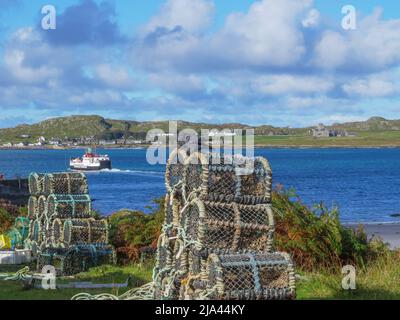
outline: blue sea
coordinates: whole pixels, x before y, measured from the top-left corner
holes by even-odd
[[[311,205],[322,201],[329,207],[337,206],[340,210],[342,222],[383,222],[400,221],[400,218],[392,217],[393,214],[400,214],[400,149],[256,149],[256,155],[263,156],[269,159],[272,165],[275,185],[279,184],[287,188],[294,188],[305,204]],[[110,154],[114,170],[91,173],[87,173],[94,208],[107,215],[124,208],[149,211],[153,199],[160,197],[165,193],[164,177],[165,165],[150,166],[146,160],[146,149],[114,149],[110,150],[98,150],[99,153]],[[0,150],[0,172],[5,174],[6,178],[27,177],[30,172],[56,172],[67,171],[70,157],[81,156],[85,150]]]

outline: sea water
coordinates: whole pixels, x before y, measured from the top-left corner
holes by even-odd
[[[287,188],[294,188],[305,204],[311,206],[322,201],[329,207],[339,207],[342,222],[381,222],[400,221],[395,215],[400,213],[400,149],[275,149],[261,148],[256,150],[256,155],[267,157],[270,161],[273,169],[274,185],[281,185]],[[87,173],[94,208],[107,215],[121,209],[143,210],[149,212],[155,198],[161,197],[165,192],[164,176],[165,166],[160,165],[152,166],[146,162],[146,149],[112,149],[97,152],[109,154],[112,160],[114,169],[97,172]],[[0,150],[0,173],[5,174],[6,178],[27,177],[30,172],[59,172],[68,170],[69,158],[83,155],[84,149],[74,150]]]

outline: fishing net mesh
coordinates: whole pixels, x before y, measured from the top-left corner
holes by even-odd
[[[83,194],[85,195],[50,195],[47,200],[47,214],[50,218],[55,216],[63,218],[81,218],[90,217],[91,213],[91,200],[89,195]]]
[[[38,195],[43,194],[44,184],[44,180],[45,174],[31,173],[29,176],[28,181],[29,191],[31,195]]]
[[[279,253],[275,253],[219,255],[213,254],[209,257],[207,264],[207,273],[208,277],[206,286],[211,298],[234,299],[286,299],[293,298],[295,294],[295,277],[293,265],[289,256],[285,253]]]
[[[186,160],[187,156],[185,152],[181,151],[173,150],[170,155],[169,159],[166,166],[165,180],[168,193],[179,192],[180,190],[179,185],[182,183],[184,170],[184,164]]]
[[[68,220],[64,223],[63,234],[63,242],[68,246],[80,243],[90,243],[90,228],[88,220],[80,219],[75,219],[73,220]]]
[[[93,219],[93,218],[89,220],[90,232],[90,243],[108,243],[109,241],[109,231],[108,233],[109,227],[106,219],[98,220]]]
[[[216,250],[219,252],[237,252],[258,251],[267,252],[271,250],[273,242],[274,222],[271,207],[270,205],[239,205],[235,203],[230,203],[204,202],[196,199],[186,207],[186,210],[182,213],[185,232],[188,241],[194,243],[197,250]]]
[[[88,193],[88,187],[87,180],[86,176],[82,173],[56,173],[45,175],[43,185],[44,193],[48,195],[53,194],[62,195],[60,194],[73,195],[79,195]]]
[[[93,219],[92,214],[91,198],[88,194],[88,185],[86,176],[82,173],[65,173],[41,174],[32,173],[29,178],[29,187],[31,194],[28,205],[28,213],[30,218],[28,238],[24,243],[25,247],[36,252],[38,271],[45,265],[54,265],[61,275],[70,275],[81,272],[92,266],[104,264],[112,264],[116,262],[115,250],[108,244],[109,238],[109,228],[106,219]]]
[[[61,219],[58,218],[54,219],[51,225],[51,242],[53,247],[57,247],[62,246],[63,228],[64,224],[66,220],[65,219]]]
[[[32,220],[38,217],[38,197],[36,196],[30,196],[28,202],[28,217],[31,221]]]
[[[200,199],[218,202],[235,202],[245,204],[252,204],[269,203],[271,200],[272,176],[272,171],[269,163],[266,159],[259,157],[253,159],[245,158],[238,159],[234,157],[219,157],[214,154],[212,154],[207,157],[199,153],[195,153],[186,160],[186,164],[183,169],[183,173],[182,182],[184,195],[188,198],[195,193]]]
[[[65,221],[63,226],[63,230],[61,234],[60,241],[64,245],[69,246],[81,243],[89,244],[100,243],[108,243],[108,225],[106,220],[95,220],[92,218],[88,219],[69,219]]]

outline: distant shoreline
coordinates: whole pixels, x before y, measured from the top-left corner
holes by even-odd
[[[326,145],[322,146],[306,145],[295,146],[287,145],[255,145],[256,148],[273,149],[400,149],[400,145],[386,146],[354,146],[350,145],[346,146],[338,145]]]
[[[400,145],[395,145],[389,146],[385,145],[379,146],[369,146],[335,145],[326,145],[322,146],[314,145],[301,145],[297,146],[289,145],[263,145],[257,144],[254,148],[261,149],[400,149]],[[42,146],[10,147],[6,147],[0,146],[0,150],[8,150],[12,151],[25,150],[68,150],[85,149],[90,146],[72,146],[64,147]],[[117,149],[142,149],[146,148],[150,146],[149,144],[145,144],[141,145],[135,145],[137,146],[129,145],[107,146],[97,146],[97,148],[102,149],[110,150]]]
[[[64,147],[42,146],[37,146],[15,147],[4,147],[0,146],[0,150],[11,150],[16,151],[21,150],[56,150],[54,151],[61,150],[71,150],[86,149],[90,147],[91,146],[84,145],[86,146],[72,146]],[[148,147],[148,145],[144,145],[130,146],[122,145],[120,146],[96,146],[97,148],[102,149],[142,149]]]

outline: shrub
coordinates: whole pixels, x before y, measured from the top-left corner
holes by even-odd
[[[0,234],[3,234],[7,232],[13,226],[14,222],[14,217],[10,214],[3,208],[0,207]]]
[[[158,238],[160,234],[164,217],[163,216],[163,199],[154,200],[158,207],[148,214],[138,211],[123,210],[114,214],[109,218],[110,228],[110,242],[116,247],[117,253],[118,261],[123,264],[136,261],[141,257],[141,251],[149,247],[156,248]]]
[[[369,261],[388,251],[388,247],[381,241],[378,238],[371,242],[367,241],[367,235],[360,225],[356,231],[345,227],[340,223],[339,212],[337,209],[328,210],[324,204],[320,204],[311,209],[302,203],[301,199],[291,190],[287,191],[279,188],[273,192],[272,200],[275,216],[276,230],[275,243],[278,250],[286,251],[292,254],[297,266],[304,270],[313,270],[321,268],[336,268],[342,265],[348,264],[363,265]]]

